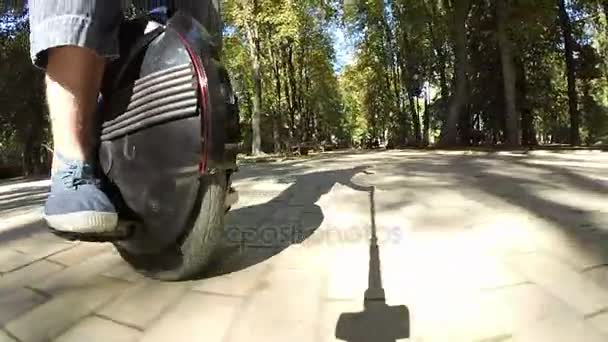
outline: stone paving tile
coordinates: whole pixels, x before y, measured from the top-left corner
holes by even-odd
[[[187,289],[188,283],[165,283],[151,280],[149,281],[144,281],[133,286],[129,289],[121,294],[120,296],[97,311],[99,315],[110,318],[111,320],[144,329],[162,313],[166,308],[174,303]]]
[[[96,316],[89,316],[70,328],[56,339],[55,342],[81,342],[85,341],[90,342],[134,342],[141,338],[142,332],[130,327],[125,326]]]
[[[0,326],[40,304],[46,301],[45,297],[26,288],[19,288],[9,291],[3,291],[0,297]]]
[[[30,287],[55,296],[12,320],[7,326],[25,341],[43,341],[62,335],[63,340],[115,340],[115,332],[124,329],[139,335],[138,329],[127,328],[115,321],[146,327],[144,341],[210,341],[289,340],[312,341],[335,340],[335,330],[340,314],[361,312],[369,274],[369,199],[366,193],[330,183],[334,181],[320,175],[297,176],[307,168],[343,168],[348,163],[372,162],[382,166],[384,172],[352,179],[358,184],[377,183],[385,190],[376,192],[381,272],[388,305],[408,305],[413,335],[408,341],[466,342],[545,341],[608,341],[608,337],[599,335],[608,325],[605,309],[608,273],[602,271],[604,241],[594,239],[585,227],[575,227],[583,211],[566,212],[564,226],[577,235],[577,242],[534,213],[530,196],[509,204],[500,196],[510,199],[519,198],[512,185],[499,186],[489,195],[481,187],[492,184],[494,178],[522,174],[528,169],[508,165],[508,161],[482,160],[485,177],[474,177],[469,166],[480,161],[471,157],[452,165],[463,154],[419,153],[409,154],[398,151],[389,153],[346,155],[339,160],[308,161],[297,169],[285,168],[296,179],[307,180],[294,185],[274,183],[264,164],[241,182],[250,190],[241,193],[242,201],[229,216],[236,228],[245,224],[278,227],[291,224],[311,236],[301,244],[246,249],[226,260],[226,267],[233,270],[255,264],[240,271],[184,284],[193,288],[190,292],[170,283],[157,287],[134,271],[115,254],[105,252],[103,245],[87,244],[50,256],[49,260],[70,266],[62,270],[60,265],[42,261],[0,276],[0,318],[4,301],[19,301],[19,305],[31,306]],[[41,233],[0,248],[0,270],[24,255],[46,256],[63,243]],[[567,185],[556,191],[569,196],[550,195],[553,190],[543,185],[529,188],[537,195],[563,205],[583,208],[569,199],[575,188]],[[381,235],[396,224],[401,235],[399,241],[385,242]],[[101,293],[102,302],[83,305],[79,294]],[[333,241],[330,233],[364,234],[353,241]],[[526,178],[539,183],[555,183],[540,173],[529,171]],[[604,222],[606,216],[595,216],[592,223]],[[596,208],[602,208],[602,198],[597,196]],[[399,189],[408,186],[409,194]]]
[[[607,340],[608,338],[608,312],[603,312],[605,313],[602,313],[592,317],[587,320],[590,325],[594,327],[599,331],[606,335]]]
[[[351,313],[358,313],[363,311],[363,300],[340,300],[338,301],[324,301],[321,305],[321,312],[318,320],[319,324],[315,332],[314,341],[324,342],[335,341],[337,340],[336,335],[337,325],[341,315],[345,315]],[[351,328],[350,324],[348,324],[347,328]]]
[[[102,277],[96,277],[88,286],[76,287],[56,295],[52,299],[7,323],[4,328],[23,342],[44,342],[54,339],[66,330],[116,295],[127,286],[122,282]]]
[[[99,243],[85,242],[81,242],[69,250],[58,253],[47,258],[50,260],[59,263],[66,266],[71,266],[87,260],[103,252],[110,252],[113,248],[112,244],[108,243]]]
[[[16,340],[11,337],[5,332],[2,330],[0,330],[0,342],[17,342],[17,340]]]
[[[102,273],[102,275],[113,278],[130,282],[137,282],[146,279],[142,274],[134,270],[127,262],[122,262],[117,264],[113,267]]]
[[[33,262],[39,258],[30,254],[26,254],[10,249],[6,248],[2,248],[0,251],[0,273],[9,272],[24,266]]]
[[[314,341],[318,324],[321,301],[322,286],[325,281],[321,275],[304,271],[294,270],[275,270],[267,277],[266,286],[259,289],[248,298],[245,305],[239,309],[239,313],[226,338],[226,342],[262,339],[266,341],[291,341],[295,340]],[[260,308],[264,308],[264,314],[260,315]]]
[[[309,206],[315,203],[318,199],[318,193],[308,188],[300,187],[301,191],[297,190],[294,190],[297,195],[289,199],[288,206]]]
[[[477,318],[483,321],[494,320],[498,321],[504,328],[501,333],[497,333],[491,336],[507,335],[513,332],[521,329],[531,323],[542,319],[555,313],[570,312],[571,308],[558,299],[552,296],[539,286],[531,284],[524,284],[482,293],[479,297],[479,306],[474,308],[473,318]],[[476,323],[476,319],[472,319],[468,322],[473,325],[473,330]]]
[[[513,342],[537,342],[541,341],[562,342],[572,342],[576,341],[595,342],[604,342],[608,340],[608,335],[603,335],[596,330],[587,322],[570,312],[562,312],[550,316],[529,326],[522,332],[514,335]]]
[[[549,228],[537,229],[544,235],[539,240],[540,249],[547,254],[554,256],[559,259],[562,263],[569,265],[577,271],[581,271],[603,265],[608,264],[608,253],[605,253],[605,244],[592,241],[584,241],[583,237],[579,235],[580,240],[575,240],[574,238],[566,236],[557,230],[556,232],[554,226]],[[553,230],[553,232],[549,232],[546,230]]]
[[[16,271],[0,275],[0,297],[4,296],[3,291],[9,290],[20,287],[37,283],[38,281],[58,272],[64,268],[61,266],[42,259],[31,264]]]
[[[223,342],[232,324],[234,319],[241,307],[243,299],[233,297],[209,295],[193,292],[189,292],[168,311],[164,314],[162,318],[145,331],[142,342],[190,342],[194,341],[217,342]],[[252,340],[251,334],[244,340]]]
[[[412,317],[413,335],[425,339],[451,341],[475,341],[510,335],[514,332],[524,329],[531,324],[548,317],[552,314],[572,311],[569,307],[557,299],[546,293],[536,285],[527,284],[510,287],[498,290],[474,294],[432,293],[419,297],[413,293],[408,302],[404,302],[410,309]]]
[[[577,310],[581,314],[586,315],[593,314],[608,307],[608,292],[583,275],[558,261],[548,256],[537,254],[524,254],[512,257],[508,261],[513,268],[525,275],[528,279],[541,286],[547,291]]]
[[[288,223],[299,222],[300,218],[304,211],[304,206],[286,206],[280,208],[275,212],[274,212],[270,218],[272,222],[277,222]]]
[[[522,215],[519,211],[515,212],[505,212],[483,211],[480,213],[471,216],[477,216],[480,222],[473,225],[470,230],[462,232],[456,241],[464,247],[477,250],[483,253],[501,257],[521,253],[533,252],[538,250],[539,246],[535,232],[532,228],[534,221],[526,215]]]
[[[36,259],[43,258],[74,247],[75,243],[64,240],[47,232],[33,235],[26,239],[20,240],[12,246],[16,250],[29,255]]]
[[[332,300],[352,300],[360,297],[368,286],[369,254],[369,248],[364,244],[359,244],[335,250],[327,260],[327,274],[328,278],[327,282],[326,291],[323,297]]]
[[[52,295],[64,291],[70,291],[81,286],[86,285],[91,281],[91,279],[117,264],[123,262],[115,252],[106,252],[91,258],[81,263],[66,268],[31,286],[36,289]]]
[[[444,292],[446,284],[449,284],[449,292],[453,294],[468,294],[476,292],[502,288],[527,283],[528,279],[512,269],[498,257],[481,253],[472,248],[459,247],[457,243],[448,243],[444,246],[430,246],[413,236],[408,236],[401,244],[380,246],[380,258],[383,282],[386,289],[388,298],[394,295],[399,296],[404,289],[409,289],[418,295],[424,295],[439,292]]]
[[[597,284],[607,290],[608,290],[608,266],[604,266],[600,267],[597,267],[584,272],[584,274]]]
[[[226,217],[225,222],[225,230],[229,232],[235,234],[231,231],[241,232],[248,229],[254,228],[268,220],[269,216],[267,212],[258,211],[248,208],[238,211],[242,209],[234,209],[230,211]]]
[[[192,289],[196,291],[200,291],[213,294],[217,294],[231,296],[246,296],[262,285],[259,285],[265,282],[265,278],[270,269],[270,265],[266,263],[261,263],[238,271],[226,274],[200,280],[194,282]]]
[[[274,270],[275,269],[298,270],[312,272],[319,274],[323,274],[327,273],[328,260],[330,260],[329,255],[329,249],[322,245],[312,246],[313,245],[294,244],[283,250],[280,253],[265,261],[265,263],[271,264]]]

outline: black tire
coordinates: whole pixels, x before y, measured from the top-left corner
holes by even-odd
[[[201,177],[201,185],[199,191],[199,199],[196,206],[200,208],[191,221],[191,229],[185,232],[179,240],[161,252],[152,254],[141,254],[131,251],[118,243],[114,244],[123,259],[127,262],[137,271],[148,277],[165,281],[174,281],[189,280],[203,273],[211,260],[218,244],[224,225],[225,210],[224,203],[227,186],[226,174],[222,172]]]

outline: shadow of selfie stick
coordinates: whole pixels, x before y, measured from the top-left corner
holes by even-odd
[[[387,342],[410,337],[409,309],[404,305],[396,306],[390,306],[386,304],[385,292],[382,286],[379,249],[376,232],[374,195],[375,187],[365,187],[355,186],[357,190],[369,191],[370,197],[371,231],[368,288],[364,294],[364,311],[355,313],[342,313],[339,318],[335,334],[337,339],[352,342]]]

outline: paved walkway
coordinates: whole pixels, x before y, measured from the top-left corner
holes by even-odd
[[[39,222],[40,206],[46,195],[48,182],[0,182],[0,341],[228,341],[397,341],[471,341],[608,341],[608,154],[592,152],[536,152],[528,154],[392,151],[375,153],[333,153],[306,160],[244,166],[236,184],[241,192],[241,202],[230,214],[226,229],[230,236],[247,236],[238,248],[225,249],[223,259],[206,279],[182,283],[162,283],[145,279],[129,269],[108,244],[68,243],[48,234]]]

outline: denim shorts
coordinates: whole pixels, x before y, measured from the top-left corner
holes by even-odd
[[[91,49],[101,56],[107,59],[114,59],[120,55],[118,39],[118,29],[124,14],[124,8],[131,3],[140,9],[147,10],[164,1],[152,0],[29,0],[30,37],[30,52],[33,63],[40,68],[45,68],[47,61],[47,53],[49,49],[62,46],[76,46]],[[221,22],[219,0],[173,0],[177,9],[186,11],[199,20],[213,36],[218,38],[218,42],[221,46]]]

